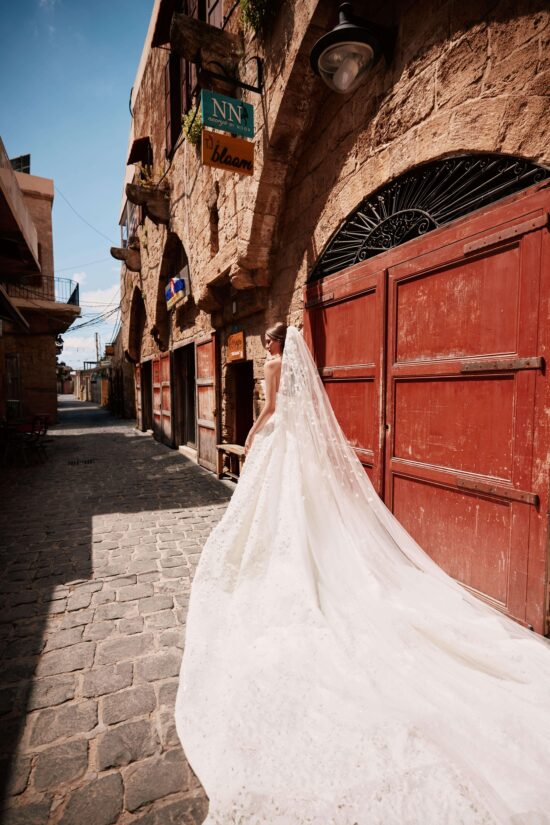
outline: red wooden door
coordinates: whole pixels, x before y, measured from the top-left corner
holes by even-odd
[[[529,526],[531,509],[537,504],[537,494],[532,488],[533,421],[536,377],[543,363],[539,355],[537,322],[540,273],[540,240],[533,232],[503,243],[484,246],[479,235],[475,244],[462,239],[389,268],[387,423],[385,502],[426,551],[451,575],[509,614],[526,622],[526,595],[529,560]]]
[[[550,436],[547,412],[550,396],[545,366],[550,347],[550,238],[547,228],[550,193],[543,187],[521,194],[313,285],[306,292],[306,332],[338,418],[384,499],[411,534],[440,565],[472,591],[515,618],[544,633],[548,578],[546,557]],[[372,390],[359,392],[357,385],[370,379]]]
[[[170,353],[165,353],[154,359],[153,364],[153,427],[155,435],[163,442],[170,445],[172,444],[172,427],[170,365]]]
[[[384,437],[383,418],[384,389],[383,384],[385,295],[384,275],[384,270],[368,273],[356,280],[335,276],[327,288],[320,287],[309,290],[306,306],[308,310],[305,332],[335,413],[344,432],[370,477],[378,493],[382,495],[383,465],[382,454]]]
[[[214,472],[216,468],[216,446],[218,438],[217,382],[216,340],[214,336],[196,343],[196,399],[197,407],[198,463]]]
[[[142,399],[141,376],[141,366],[138,362],[135,366],[135,396],[136,418],[136,423],[138,430],[144,430],[143,422]]]

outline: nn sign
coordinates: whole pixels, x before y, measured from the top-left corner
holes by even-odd
[[[202,89],[201,94],[201,107],[203,126],[213,128],[228,132],[233,135],[252,138],[254,134],[254,109],[252,105],[237,99]]]

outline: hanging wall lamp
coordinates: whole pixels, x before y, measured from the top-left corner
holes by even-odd
[[[339,22],[331,31],[324,35],[315,43],[310,56],[311,65],[315,73],[319,75],[330,89],[342,94],[350,93],[359,86],[368,70],[376,64],[383,54],[388,62],[391,58],[395,37],[394,32],[353,16],[352,2],[344,2],[339,5]]]

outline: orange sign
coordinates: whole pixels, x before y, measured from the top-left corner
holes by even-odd
[[[253,175],[254,169],[254,144],[243,139],[224,135],[202,128],[202,149],[201,158],[204,165],[222,169],[244,175]]]
[[[245,338],[244,331],[240,331],[229,336],[227,342],[227,361],[230,362],[244,360],[246,359],[245,348]]]

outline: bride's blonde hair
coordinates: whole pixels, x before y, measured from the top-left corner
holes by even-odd
[[[280,343],[281,345],[281,351],[284,347],[287,330],[287,325],[282,322],[277,322],[272,326],[267,329],[265,333],[270,338]]]

